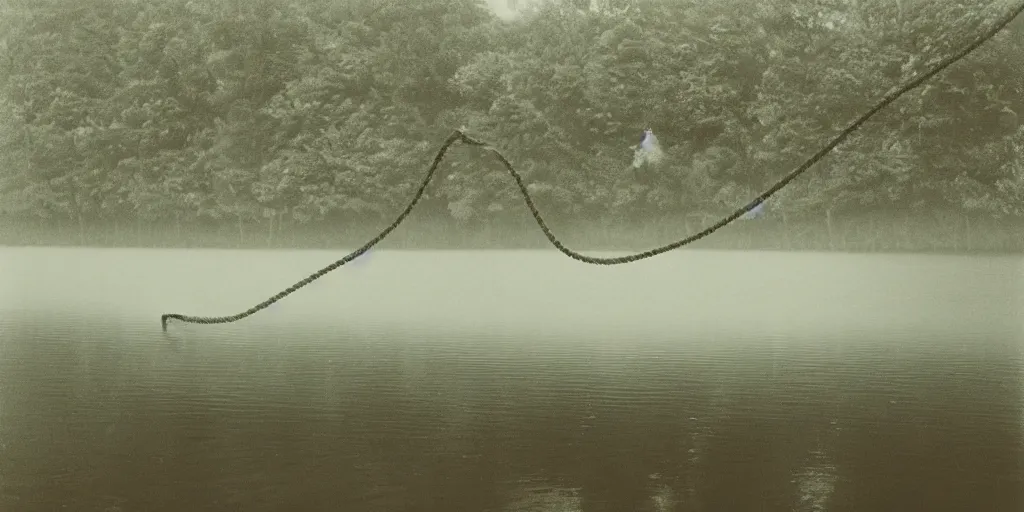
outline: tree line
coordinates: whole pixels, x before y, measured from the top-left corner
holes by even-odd
[[[78,0],[7,0],[0,25],[0,217],[95,222],[126,219],[176,223],[268,222],[307,224],[328,221],[371,223],[391,218],[405,205],[445,136],[458,127],[497,146],[524,175],[542,212],[552,217],[609,221],[685,214],[712,215],[729,212],[792,169],[885,94],[969,43],[1007,9],[1006,1],[987,0],[970,4],[924,0],[772,0],[612,0],[590,9],[571,1],[542,1],[513,20],[498,19],[483,1],[465,0],[307,0]],[[1017,118],[1024,106],[1024,32],[1019,22],[972,54],[897,101],[769,203],[769,213],[794,218],[895,213],[915,215],[954,211],[988,219],[1024,216],[1024,129]],[[521,200],[501,165],[485,154],[459,149],[450,156],[417,215],[469,222],[492,222],[523,215]],[[658,167],[631,172],[632,147],[648,126],[655,131],[667,157]]]

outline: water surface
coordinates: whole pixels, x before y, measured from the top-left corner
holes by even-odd
[[[295,510],[870,511],[1018,511],[1024,503],[1024,381],[1021,377],[1024,322],[1024,259],[681,251],[631,265],[593,268],[549,252],[378,252],[327,276],[250,319],[220,327],[172,324],[167,336],[159,330],[160,313],[231,314],[249,307],[341,256],[332,252],[4,249],[0,253],[0,510]]]

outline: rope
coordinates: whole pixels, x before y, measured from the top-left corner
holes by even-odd
[[[435,173],[451,146],[457,142],[480,147],[492,153],[504,166],[515,182],[531,214],[549,242],[562,253],[576,261],[597,265],[616,265],[630,263],[649,258],[684,246],[710,235],[753,209],[790,183],[829,153],[878,112],[906,93],[918,87],[933,76],[968,55],[1001,31],[1024,11],[1024,1],[994,24],[995,25],[962,50],[941,61],[933,69],[884,96],[875,106],[843,130],[825,146],[806,161],[747,204],[710,226],[697,233],[666,245],[631,255],[604,258],[585,255],[568,248],[557,239],[542,217],[528,191],[522,177],[504,155],[491,145],[467,135],[461,130],[455,130],[443,143],[411,201],[390,225],[361,247],[251,308],[235,315],[215,317],[193,316],[175,313],[163,314],[161,318],[162,329],[166,332],[168,320],[173,319],[196,324],[218,324],[235,322],[257,313],[323,276],[361,256],[388,236],[409,216],[423,196]]]

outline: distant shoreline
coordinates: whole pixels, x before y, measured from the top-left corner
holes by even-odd
[[[798,251],[868,253],[1024,254],[1024,224],[1019,222],[973,221],[957,216],[909,217],[900,220],[867,218],[826,221],[785,221],[775,218],[738,221],[686,247],[693,249]],[[0,246],[142,248],[339,250],[359,247],[378,233],[386,224],[345,226],[340,223],[320,223],[289,226],[276,230],[268,223],[169,226],[136,222],[97,224],[11,222],[0,219]],[[485,250],[554,249],[536,225],[528,222],[462,224],[453,222],[410,219],[381,243],[378,248],[409,250]],[[581,252],[602,251],[643,251],[667,244],[693,234],[711,223],[680,219],[659,219],[650,221],[604,225],[569,221],[549,221],[552,231],[568,248]]]

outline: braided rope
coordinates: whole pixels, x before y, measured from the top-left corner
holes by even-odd
[[[266,308],[328,273],[358,258],[384,239],[408,217],[423,196],[437,169],[452,145],[457,142],[481,147],[490,152],[503,164],[515,182],[531,214],[549,242],[562,253],[576,261],[598,265],[616,265],[630,263],[649,258],[679,248],[708,236],[732,222],[765,201],[815,164],[878,112],[906,93],[918,87],[933,76],[968,55],[1001,31],[1024,11],[1023,1],[973,42],[960,51],[941,61],[931,70],[886,95],[871,109],[843,130],[825,146],[806,161],[747,204],[710,226],[697,233],[666,245],[631,255],[604,258],[585,255],[568,248],[555,237],[535,205],[521,176],[504,155],[491,145],[467,135],[461,130],[456,130],[445,140],[411,201],[392,223],[363,246],[251,308],[235,315],[215,317],[203,317],[173,313],[163,314],[161,320],[162,330],[167,331],[167,321],[173,319],[196,324],[217,324],[234,322],[250,316]]]

